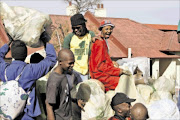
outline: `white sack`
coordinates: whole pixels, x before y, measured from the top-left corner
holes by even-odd
[[[175,93],[175,80],[171,79],[168,79],[164,76],[159,77],[157,80],[155,80],[153,85],[156,90],[159,91],[169,92],[173,94]]]
[[[148,109],[148,112],[150,120],[178,120],[180,119],[179,116],[179,111],[177,105],[171,100],[167,99],[163,99],[158,101],[157,101],[152,104]]]
[[[150,76],[150,59],[145,57],[137,57],[133,58],[124,58],[120,60],[117,61],[118,64],[123,67],[127,67],[130,69],[128,70],[132,72],[130,73],[134,73],[135,69],[138,67],[143,74],[144,82],[147,83],[148,83],[148,80]]]
[[[0,17],[2,20],[4,24],[6,32],[15,40],[21,40],[25,42],[25,44],[31,47],[39,47],[43,45],[42,41],[39,40],[41,33],[45,31],[45,28],[51,24],[51,20],[49,16],[50,15],[45,14],[35,10],[29,8],[19,7],[9,7],[6,3],[2,2],[0,2]]]
[[[163,99],[168,99],[173,101],[172,94],[170,92],[160,91],[155,91],[151,96],[149,105],[150,104],[152,104],[157,101]]]
[[[96,81],[92,80],[86,80],[88,81],[84,81],[78,84],[77,87],[76,91],[78,91],[79,86],[81,83],[85,83],[89,85],[91,89],[90,99],[89,100],[84,107],[85,112],[82,111],[81,113],[82,119],[83,120],[98,119],[96,120],[101,119],[103,119],[107,116],[103,115],[105,114],[105,111],[107,111],[107,107],[109,103],[109,100],[107,103],[107,99],[105,94],[100,85]]]
[[[136,86],[138,92],[144,100],[146,104],[149,104],[151,97],[152,92],[153,94],[153,88],[151,86],[147,85],[140,84]]]

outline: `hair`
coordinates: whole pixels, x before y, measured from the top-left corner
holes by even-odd
[[[17,40],[13,41],[13,42],[11,46],[11,53],[12,57],[16,60],[19,60],[24,61],[27,56],[27,48],[24,42],[20,40]]]
[[[58,52],[58,61],[64,61],[68,58],[66,57],[73,56],[74,56],[73,52],[69,49],[65,48],[61,50]]]
[[[33,53],[35,54],[32,54],[30,59],[30,63],[38,63],[45,58],[40,54],[38,53]]]

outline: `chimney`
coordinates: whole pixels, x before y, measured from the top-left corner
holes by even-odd
[[[93,14],[97,17],[106,17],[106,9],[105,9],[103,4],[97,4],[97,8],[95,10],[95,14]]]
[[[77,8],[74,4],[73,5],[71,1],[69,1],[69,6],[66,7],[66,14],[69,16],[71,16],[77,13]]]
[[[69,0],[69,6],[73,5],[72,4],[71,0],[70,2]]]
[[[101,8],[103,8],[103,4],[101,4]]]
[[[98,10],[100,8],[100,4],[98,4],[97,6]]]

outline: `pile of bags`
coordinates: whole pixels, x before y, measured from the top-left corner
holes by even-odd
[[[150,119],[168,119],[179,118],[179,111],[177,107],[177,99],[175,99],[175,80],[166,78],[165,76],[162,76],[155,80],[153,80],[149,77],[149,73],[144,69],[149,69],[147,59],[145,58],[141,60],[140,59],[142,58],[135,58],[135,61],[139,64],[133,64],[134,60],[130,60],[129,59],[130,63],[126,62],[123,63],[126,63],[122,66],[120,67],[128,67],[128,69],[132,71],[132,73],[136,71],[134,70],[138,67],[139,72],[135,74],[130,76],[125,75],[121,75],[119,83],[115,90],[111,90],[106,93],[101,89],[100,85],[96,84],[93,80],[83,81],[86,83],[91,87],[91,93],[92,91],[89,101],[86,103],[85,108],[85,112],[82,112],[82,119],[84,120],[88,119],[89,120],[93,119],[100,120],[106,120],[112,116],[114,115],[114,111],[112,109],[110,105],[112,97],[118,92],[122,92],[126,94],[131,98],[133,98],[137,100],[131,104],[133,105],[139,102],[144,104],[148,109]],[[135,83],[140,79],[145,82],[141,82]],[[140,65],[139,61],[141,61],[142,65]],[[162,114],[157,114],[160,113]]]
[[[42,41],[40,39],[41,34],[49,28],[51,24],[51,20],[49,16],[50,15],[48,15],[32,9],[21,7],[11,7],[6,4],[7,3],[1,2],[0,3],[0,9],[1,7],[0,13],[0,17],[3,22],[5,29],[6,32],[11,36],[13,40],[21,40],[25,42],[25,44],[31,47],[39,47],[43,45]]]

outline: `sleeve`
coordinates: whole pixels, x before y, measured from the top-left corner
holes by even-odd
[[[94,61],[93,64],[97,67],[98,71],[102,72],[105,74],[103,75],[114,76],[119,76],[120,70],[120,68],[117,68],[112,65],[108,64],[107,59],[105,55],[105,49],[104,51],[105,47],[103,45],[102,41],[98,40],[93,44],[93,53],[94,51],[93,55],[94,55],[92,59]]]
[[[5,69],[8,64],[8,62],[7,64],[4,60],[6,54],[7,54],[9,50],[9,46],[6,44],[0,48],[0,69],[1,67],[0,74],[0,79],[5,80],[3,79],[4,77],[4,71]]]
[[[70,49],[70,45],[71,39],[74,34],[72,33],[68,34],[64,39],[63,46],[63,48],[67,48]]]
[[[95,33],[93,31],[89,31],[89,32],[91,36],[91,37],[95,37]]]
[[[56,104],[57,100],[56,102],[56,99],[58,95],[58,89],[59,91],[58,86],[54,81],[51,80],[54,78],[50,77],[48,80],[46,92],[46,99],[48,103],[52,104]]]
[[[31,71],[34,77],[34,79],[38,79],[43,76],[47,74],[55,65],[57,61],[55,49],[54,49],[53,45],[48,43],[46,46],[46,58],[44,59],[40,62],[36,64],[30,64],[31,68],[32,71]]]

